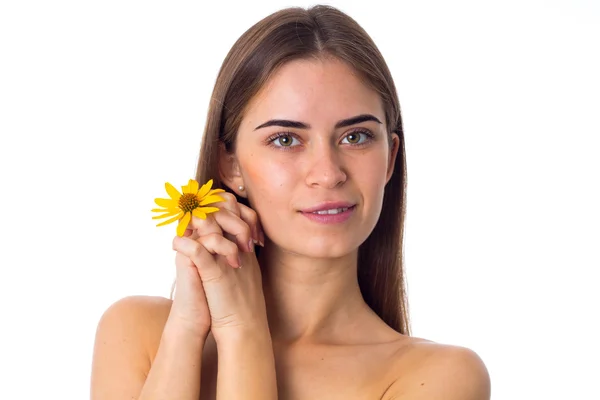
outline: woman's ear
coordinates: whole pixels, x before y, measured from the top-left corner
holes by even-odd
[[[390,150],[389,160],[386,179],[386,185],[391,178],[394,171],[395,163],[399,148],[400,140],[398,135],[394,131],[390,136],[391,143]]]
[[[237,194],[241,197],[245,197],[245,191],[243,188],[243,179],[240,172],[240,168],[235,154],[227,151],[224,143],[219,143],[219,173],[221,182],[227,186],[231,191]]]

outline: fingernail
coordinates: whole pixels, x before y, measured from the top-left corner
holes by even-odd
[[[242,266],[241,256],[238,254],[238,268],[241,268]]]
[[[253,240],[250,240],[248,244],[248,247],[250,252],[254,252],[254,244]]]

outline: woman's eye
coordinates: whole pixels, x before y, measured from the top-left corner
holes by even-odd
[[[289,135],[282,135],[278,137],[272,142],[278,147],[290,147],[292,144],[295,139],[296,141],[296,139]]]
[[[344,137],[344,141],[346,138],[350,144],[360,144],[362,143],[370,137],[365,133],[363,132],[352,132]],[[365,139],[361,141],[361,136]]]

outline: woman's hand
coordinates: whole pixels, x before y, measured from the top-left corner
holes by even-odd
[[[214,204],[221,209],[217,213],[208,214],[206,220],[193,217],[184,237],[174,237],[173,249],[177,251],[177,290],[173,305],[176,309],[171,313],[202,332],[210,330],[217,341],[222,335],[243,333],[249,330],[268,328],[262,284],[261,272],[254,251],[254,242],[264,243],[264,236],[255,211],[237,202],[235,196],[230,193],[219,193],[226,201]]]

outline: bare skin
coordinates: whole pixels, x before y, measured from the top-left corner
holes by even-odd
[[[436,343],[420,338],[404,336],[390,328],[364,302],[357,281],[357,250],[371,232],[380,215],[384,189],[391,176],[398,149],[397,134],[388,135],[380,96],[361,81],[348,66],[338,61],[292,61],[283,67],[249,105],[238,132],[238,151],[233,155],[222,154],[220,163],[222,181],[239,195],[247,197],[257,213],[266,236],[266,243],[259,256],[268,321],[276,367],[277,395],[281,400],[352,399],[408,400],[489,400],[489,376],[480,358],[469,349]],[[137,398],[155,358],[172,304],[170,300],[156,297],[125,298],[100,325],[96,342],[92,390],[100,393],[108,382],[114,382],[123,399]],[[307,218],[300,211],[325,201],[345,201],[355,205],[352,217],[342,224],[320,224]],[[210,333],[202,351],[200,399],[215,399],[217,348]],[[257,127],[270,119],[287,119],[310,124],[310,128]],[[335,129],[338,121],[366,113],[377,118]],[[274,138],[285,131],[291,134]]]
[[[345,399],[401,400],[450,399],[478,400],[489,399],[489,378],[476,354],[465,348],[437,343],[425,339],[403,335],[392,330],[380,320],[366,312],[360,317],[357,325],[364,328],[348,336],[346,343],[314,344],[290,344],[274,342],[273,347],[277,368],[278,398],[282,400]],[[118,350],[113,347],[115,353],[126,353],[131,365],[116,362],[114,367],[124,370],[110,373],[121,375],[127,368],[128,377],[133,364],[134,374],[138,378],[137,385],[141,387],[156,355],[165,323],[168,317],[172,301],[161,297],[133,296],[120,300],[116,305],[111,327],[105,327],[105,333],[116,330],[123,331],[123,318],[132,323],[127,337],[119,337],[120,342]],[[217,374],[217,350],[213,338],[209,333],[202,354],[201,400],[214,400]],[[453,383],[461,383],[461,379],[478,388],[478,396],[461,395],[461,384],[452,393],[447,392]],[[96,344],[95,353],[101,353],[103,344],[99,340]],[[453,371],[450,376],[437,366],[448,365],[447,371]],[[401,392],[389,390],[392,385],[403,388]]]

